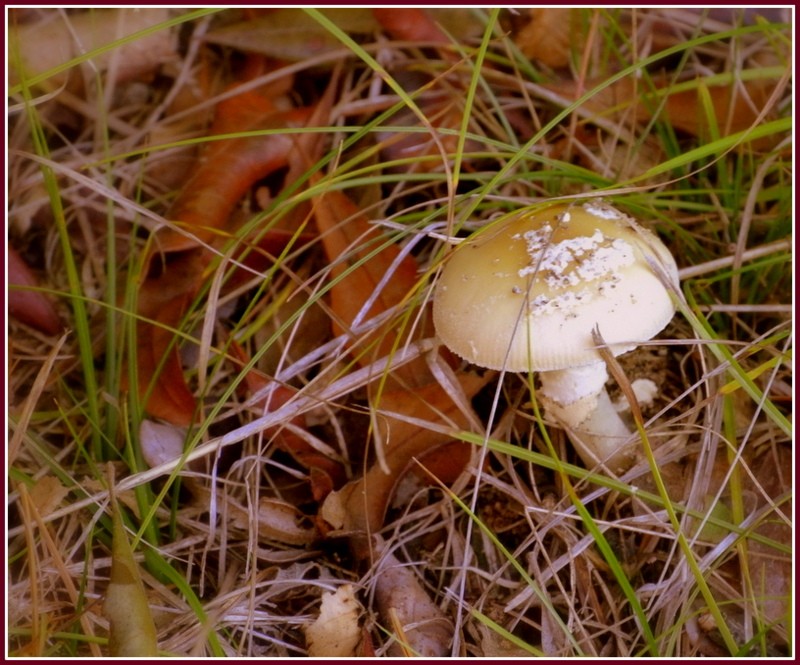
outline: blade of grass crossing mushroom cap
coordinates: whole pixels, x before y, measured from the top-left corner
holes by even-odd
[[[582,204],[564,203],[526,209],[503,218],[488,231],[462,243],[447,257],[434,293],[433,319],[438,337],[457,355],[480,366],[514,372],[539,371],[542,384],[540,394],[547,413],[574,433],[573,442],[587,464],[606,463],[613,472],[625,471],[633,461],[634,450],[630,431],[612,406],[604,387],[608,374],[591,332],[598,326],[612,356],[623,354],[661,331],[674,315],[675,307],[669,290],[677,290],[678,279],[675,261],[661,241],[619,210],[597,199]]]

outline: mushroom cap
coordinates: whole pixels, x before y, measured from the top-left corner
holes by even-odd
[[[672,318],[676,310],[667,288],[648,262],[655,264],[676,290],[680,284],[674,258],[656,235],[640,227],[632,218],[602,201],[594,200],[582,204],[566,203],[512,213],[457,247],[447,260],[433,294],[433,323],[442,342],[459,356],[480,366],[517,372],[558,370],[601,362],[591,332],[596,326],[613,355],[620,355],[660,332]]]

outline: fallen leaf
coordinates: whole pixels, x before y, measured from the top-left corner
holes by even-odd
[[[572,8],[535,7],[527,9],[529,21],[514,35],[514,41],[525,56],[553,68],[567,67],[574,53],[581,53],[584,40],[581,36],[579,12]]]
[[[262,496],[259,500],[258,509],[255,515],[235,502],[229,501],[226,508],[230,526],[249,533],[254,527],[258,530],[259,540],[271,540],[290,545],[299,546],[310,545],[319,538],[319,533],[310,522],[309,518],[293,505],[279,500]]]
[[[180,458],[184,450],[184,444],[187,432],[184,428],[154,422],[145,418],[141,423],[140,428],[139,441],[143,459],[151,468]]]
[[[353,657],[356,653],[356,649],[361,639],[361,629],[358,622],[363,610],[355,596],[353,584],[345,584],[337,589],[335,593],[325,592],[322,596],[319,615],[315,621],[305,628],[308,656],[318,658]]]
[[[322,452],[290,428],[284,427],[269,428],[267,433],[277,446],[291,455],[301,465],[309,471],[310,483],[312,495],[316,501],[321,501],[336,487],[340,486],[345,477],[345,471],[341,462]],[[245,383],[251,395],[271,387],[260,407],[265,413],[276,410],[283,406],[296,395],[296,391],[289,387],[278,384],[255,370],[250,370],[245,377]],[[242,365],[247,361],[246,355],[239,345],[234,343],[231,347],[231,353]],[[305,418],[301,415],[292,419],[290,424],[299,429],[305,428]]]
[[[395,488],[402,477],[416,461],[429,472],[436,472],[427,465],[428,456],[443,446],[455,445],[445,462],[445,475],[451,478],[454,471],[461,471],[470,458],[471,446],[465,443],[457,444],[439,429],[443,427],[459,430],[471,430],[471,424],[454,400],[438,383],[431,383],[414,391],[387,392],[382,395],[376,422],[381,429],[377,445],[385,445],[386,449],[381,456],[382,462],[374,463],[362,477],[350,482],[339,490],[330,494],[323,504],[320,515],[336,529],[350,535],[352,548],[357,557],[366,558],[370,552],[369,535],[378,532],[383,525],[385,514]],[[469,373],[458,376],[464,393],[470,400],[489,379]],[[429,429],[422,422],[430,422],[435,426]]]
[[[7,245],[6,250],[8,273],[8,281],[7,298],[9,315],[47,334],[57,334],[63,330],[63,325],[53,305],[46,295],[41,292],[18,287],[38,287],[38,282],[32,271],[13,247]]]
[[[773,449],[759,455],[759,459],[752,465],[753,476],[746,476],[746,484],[753,495],[759,497],[757,508],[766,511],[764,518],[755,529],[756,533],[790,549],[794,546],[792,523],[791,501],[779,502],[792,493],[793,461],[791,448],[787,446],[777,446]],[[748,578],[752,583],[759,610],[759,622],[768,625],[774,623],[776,635],[791,630],[793,588],[792,559],[790,554],[783,553],[766,543],[748,537],[747,548]]]
[[[712,104],[715,123],[721,135],[725,136],[745,130],[755,123],[759,115],[765,107],[768,99],[775,88],[775,82],[761,79],[757,79],[734,85],[714,86],[705,86]],[[702,138],[710,138],[710,121],[703,105],[701,86],[678,92],[668,94],[664,110],[665,119],[677,129]]]
[[[331,189],[314,197],[314,214],[327,257],[331,264],[331,279],[335,280],[331,290],[331,308],[335,316],[333,325],[335,334],[346,334],[352,338],[351,353],[362,366],[388,355],[409,339],[409,332],[401,321],[392,320],[368,334],[359,335],[352,331],[355,325],[363,324],[412,297],[418,278],[416,261],[409,255],[402,256],[399,247],[390,241],[379,227],[370,224],[366,217],[346,195],[338,190]],[[427,383],[430,377],[423,357],[417,362],[410,363],[396,371],[395,376],[401,377],[410,387]],[[408,326],[413,325],[414,317],[409,317]]]
[[[710,136],[709,120],[702,102],[701,87],[705,87],[709,95],[714,113],[714,122],[723,136],[745,130],[753,124],[775,88],[775,81],[761,79],[743,82],[736,85],[704,85],[700,79],[697,86],[686,89],[671,90],[667,81],[658,78],[654,82],[657,90],[651,91],[642,82],[631,77],[627,77],[607,86],[584,102],[582,110],[607,120],[624,119],[628,122],[644,122],[659,114],[657,118],[670,123],[678,130],[700,137]],[[587,91],[601,84],[601,80],[580,82],[564,79],[544,87],[570,100],[576,100]]]
[[[294,142],[290,132],[221,139],[208,143],[204,148],[193,172],[165,217],[173,222],[176,228],[163,226],[155,235],[153,251],[159,253],[176,252],[224,240],[233,235],[227,224],[235,207],[256,182],[285,165]],[[210,136],[231,134],[250,131],[286,129],[303,126],[312,110],[307,108],[278,111],[271,101],[254,92],[246,91],[221,102],[217,107],[214,122],[209,132]]]
[[[229,226],[231,214],[241,198],[258,180],[285,164],[294,142],[287,134],[273,134],[226,139],[208,144],[203,151],[197,167],[172,206],[169,215],[186,233],[165,226],[155,233],[147,265],[147,276],[138,293],[138,313],[142,320],[138,325],[137,344],[138,382],[141,397],[147,395],[146,410],[151,415],[181,427],[192,423],[196,405],[194,396],[187,386],[174,336],[187,308],[200,288],[205,269],[211,260],[211,253],[206,247],[233,235]],[[260,129],[287,127],[310,117],[311,109],[300,109],[278,113],[270,101],[255,93],[243,92],[219,104],[211,134],[219,134]],[[262,242],[268,251],[295,238],[295,234],[279,231],[279,239],[272,233],[256,241],[256,252],[244,241],[245,262],[259,266],[265,255],[257,244]],[[243,277],[250,278],[251,272],[231,279],[227,287],[237,286]]]
[[[31,500],[40,516],[46,517],[56,510],[66,496],[69,494],[69,490],[54,476],[47,475],[36,481],[29,491]]]
[[[81,55],[146,29],[153,28],[169,19],[169,8],[136,8],[92,9],[78,13],[50,12],[41,20],[20,25],[10,24],[10,37],[19,46],[21,67],[26,77],[33,77],[51,70]],[[154,71],[176,55],[177,33],[173,30],[155,30],[149,34],[126,42],[92,58],[88,64],[92,67],[91,72],[113,70],[115,81],[123,81],[151,76]],[[72,75],[73,69],[50,76],[47,85],[56,88],[69,82],[72,86],[82,84]],[[11,85],[19,81],[21,72],[12,69],[9,74]]]
[[[211,43],[226,45],[236,49],[262,54],[290,61],[298,61],[342,48],[342,43],[316,20],[301,9],[295,8],[281,8],[255,18],[213,30],[206,35],[205,40]],[[368,8],[353,7],[349,8],[322,8],[318,10],[350,36],[373,33],[378,26]]]
[[[492,660],[505,659],[521,660],[532,656],[532,651],[517,645],[496,630],[489,626],[479,623],[477,627],[480,637],[480,641],[481,657]],[[549,613],[543,613],[544,616]]]
[[[110,623],[109,642],[110,655],[114,657],[158,657],[158,649],[156,631],[148,600],[118,508],[116,505],[113,512],[112,559],[110,581],[106,591],[104,603],[104,612]]]
[[[431,600],[411,567],[403,564],[390,553],[382,555],[375,576],[375,595],[376,605],[382,617],[386,629],[394,627],[395,641],[388,649],[391,656],[402,656],[443,657],[449,654],[449,646],[452,642],[454,631],[453,623],[438,606]]]
[[[434,20],[430,12],[423,8],[409,7],[394,7],[390,8],[373,8],[372,13],[381,25],[394,39],[415,42],[429,42],[439,44],[450,44],[451,40]]]
[[[191,424],[196,407],[196,401],[186,382],[175,338],[176,333],[198,286],[198,276],[209,259],[200,249],[173,254],[161,274],[145,280],[139,288],[138,299],[138,313],[141,318],[137,325],[137,347],[136,370],[138,374],[138,386],[140,398],[146,398],[146,411],[153,417],[163,419],[174,425],[186,427]]]

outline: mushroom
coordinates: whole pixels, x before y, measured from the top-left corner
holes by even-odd
[[[448,258],[435,288],[433,304],[434,327],[442,343],[459,356],[481,367],[517,372],[538,371],[541,379],[540,400],[547,414],[565,426],[583,462],[592,466],[602,463],[617,474],[632,465],[636,448],[630,429],[616,411],[604,387],[609,374],[592,335],[596,328],[610,353],[617,357],[659,333],[672,318],[676,309],[669,290],[679,288],[678,271],[673,257],[656,235],[639,226],[632,218],[599,199],[580,204],[564,203],[527,209],[506,216],[473,239],[462,242]]]

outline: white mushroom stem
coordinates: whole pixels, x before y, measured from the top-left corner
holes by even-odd
[[[571,434],[572,442],[583,461],[590,467],[602,463],[615,473],[623,472],[629,468],[633,460],[634,444],[631,440],[631,432],[614,407],[604,386],[609,376],[604,362],[567,369],[541,372],[541,401],[547,413],[565,426]]]

